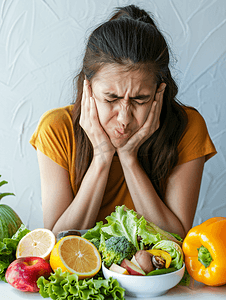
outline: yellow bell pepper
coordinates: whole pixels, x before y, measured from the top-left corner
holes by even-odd
[[[188,272],[195,280],[203,283],[210,286],[220,286],[226,284],[226,217],[216,217],[209,219],[201,224],[192,228],[187,234],[183,242],[182,248],[185,256],[185,264]]]
[[[149,249],[151,250],[145,250],[147,251],[155,256],[159,256],[163,258],[165,261],[165,268],[169,268],[169,267],[171,263],[171,259],[172,261],[171,257],[169,253],[163,250],[153,249]]]

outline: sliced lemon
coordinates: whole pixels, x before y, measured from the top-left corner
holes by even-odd
[[[16,252],[16,258],[32,256],[37,256],[42,258],[46,260],[49,260],[51,252],[56,243],[56,238],[52,231],[43,228],[39,228],[34,230],[33,230],[25,235],[20,241],[18,244]]]

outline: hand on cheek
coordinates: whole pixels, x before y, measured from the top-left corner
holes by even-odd
[[[137,158],[137,153],[141,145],[159,128],[160,122],[160,116],[162,107],[164,90],[166,85],[163,82],[158,89],[156,93],[155,98],[153,102],[145,123],[140,128],[122,147],[117,148],[117,152],[119,156],[127,158],[127,159],[132,156],[133,158]]]
[[[115,149],[106,133],[105,132],[99,121],[98,113],[94,97],[92,97],[91,87],[86,79],[84,82],[83,93],[81,105],[80,127],[82,127],[89,139],[92,144],[94,152],[94,158],[101,158],[102,162],[106,163],[110,161],[110,163],[115,152]]]

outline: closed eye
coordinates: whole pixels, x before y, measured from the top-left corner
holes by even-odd
[[[143,105],[145,104],[149,101],[143,102],[138,102],[134,100],[132,100],[136,103],[134,104]]]
[[[118,99],[111,100],[105,99],[103,100],[109,103],[113,103],[117,101]]]
[[[134,99],[131,100],[134,104],[143,105],[145,104],[150,101],[140,102],[139,102]],[[114,103],[118,100],[120,99],[117,99],[111,100],[105,99],[104,98],[105,102],[110,103]]]

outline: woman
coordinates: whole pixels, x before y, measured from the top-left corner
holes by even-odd
[[[44,226],[57,234],[60,230],[92,228],[96,221],[104,220],[114,210],[116,205],[126,205],[167,231],[176,233],[184,237],[192,225],[198,199],[204,163],[217,152],[208,134],[204,120],[196,110],[182,105],[175,98],[178,90],[169,70],[169,51],[165,39],[149,15],[134,5],[130,5],[117,10],[111,19],[95,29],[89,38],[81,71],[75,79],[76,85],[76,100],[73,105],[49,111],[43,116],[31,140],[31,144],[37,149],[41,180]]]

